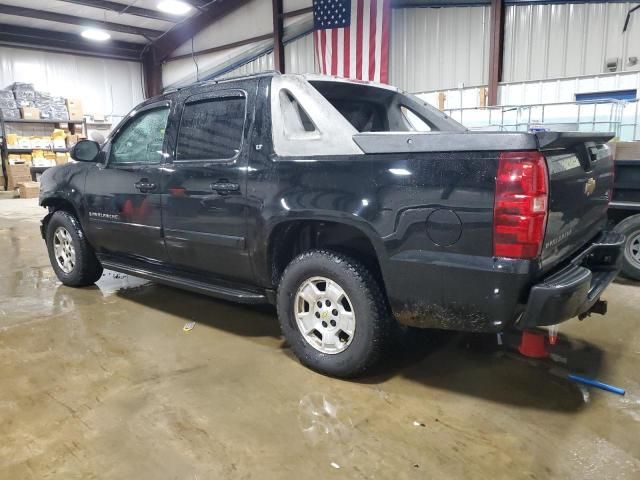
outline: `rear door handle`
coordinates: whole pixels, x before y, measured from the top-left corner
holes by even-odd
[[[139,191],[143,193],[147,193],[152,191],[156,189],[156,184],[152,182],[145,178],[144,178],[134,184],[135,188],[139,190]]]
[[[224,194],[239,190],[239,184],[235,183],[231,183],[224,181],[218,181],[220,182],[212,183],[210,186],[211,189],[221,194]]]

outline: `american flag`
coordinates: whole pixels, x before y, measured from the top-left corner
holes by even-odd
[[[388,83],[389,44],[391,9],[391,0],[313,0],[314,28],[314,40],[317,60],[321,73],[363,80],[369,80]]]

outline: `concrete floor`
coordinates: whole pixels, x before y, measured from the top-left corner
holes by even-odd
[[[0,213],[0,479],[53,478],[175,479],[271,478],[485,478],[640,479],[640,287],[622,281],[609,288],[610,315],[562,325],[561,331],[574,346],[567,365],[628,389],[625,397],[574,385],[551,374],[546,366],[504,354],[491,346],[493,340],[439,333],[424,345],[393,356],[374,376],[350,382],[323,377],[302,367],[283,344],[273,310],[246,308],[107,272],[96,287],[78,290],[61,286],[52,271],[37,225],[44,212],[33,200],[1,200]],[[189,320],[198,322],[190,334],[182,331]]]

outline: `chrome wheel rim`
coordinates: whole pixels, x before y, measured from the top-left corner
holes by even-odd
[[[628,258],[632,262],[638,267],[640,267],[640,233],[638,233],[629,239],[626,244],[626,253]]]
[[[296,293],[294,305],[294,313],[298,329],[307,343],[320,352],[327,354],[335,354],[343,352],[352,342],[356,326],[356,318],[352,303],[345,291],[339,284],[329,278],[317,276],[305,280]]]
[[[54,231],[53,244],[53,248],[56,261],[59,267],[63,272],[68,274],[72,272],[75,266],[76,260],[76,253],[73,244],[73,240],[69,232],[63,227],[59,227]]]

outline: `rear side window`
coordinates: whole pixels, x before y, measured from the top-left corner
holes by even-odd
[[[176,160],[198,160],[231,159],[239,153],[241,148],[245,120],[246,98],[239,96],[231,97],[217,97],[185,103],[179,130],[176,156]]]

